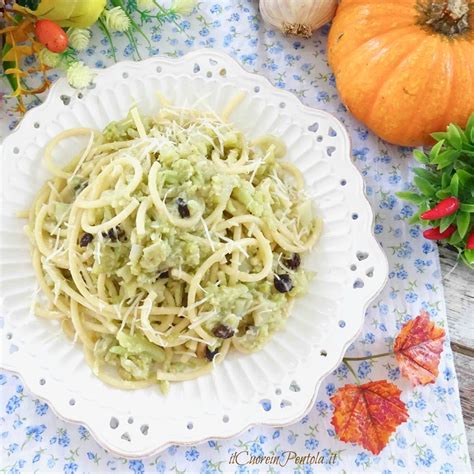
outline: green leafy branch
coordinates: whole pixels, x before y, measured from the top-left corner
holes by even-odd
[[[418,205],[418,212],[411,218],[410,223],[428,225],[437,230],[441,235],[451,229],[448,238],[440,237],[458,250],[461,258],[470,268],[474,268],[474,119],[474,112],[467,122],[465,129],[455,124],[450,124],[445,132],[438,132],[431,134],[437,142],[429,152],[414,150],[413,154],[415,159],[424,166],[414,169],[414,184],[418,191],[409,191],[396,193],[400,198]],[[455,212],[451,212],[434,219],[423,218],[422,214],[447,200],[457,198],[459,203]]]

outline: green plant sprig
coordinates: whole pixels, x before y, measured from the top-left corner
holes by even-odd
[[[177,21],[181,15],[171,8],[166,8],[161,5],[155,0],[153,2],[158,11],[153,13],[140,9],[137,5],[136,0],[108,0],[111,6],[116,7],[120,7],[126,14],[130,22],[130,27],[125,33],[133,50],[138,59],[142,59],[141,58],[135,33],[143,37],[150,48],[152,45],[149,38],[141,28],[147,21],[155,21],[158,27],[162,27],[166,22],[173,22],[182,33],[183,30]],[[114,61],[117,62],[113,41],[113,37],[103,20],[99,18],[98,23],[99,27],[106,37],[110,44]],[[138,17],[136,22],[134,16]]]
[[[121,7],[128,17],[130,21],[131,30],[132,29],[138,33],[144,38],[147,43],[149,47],[151,47],[151,43],[147,35],[143,31],[138,24],[137,24],[132,16],[133,11],[134,11],[138,8],[134,6],[134,2],[129,1],[126,5],[122,0],[110,0],[111,4],[115,7]],[[137,48],[136,41],[132,33],[131,35],[127,35],[133,48],[134,48],[138,55],[140,55]]]
[[[402,199],[418,205],[418,212],[410,219],[411,224],[420,224],[438,228],[442,232],[452,225],[456,225],[456,231],[445,241],[458,250],[461,258],[468,267],[474,270],[474,249],[466,249],[468,237],[474,230],[474,112],[470,117],[464,130],[456,124],[450,124],[445,132],[436,132],[431,135],[437,142],[428,153],[417,149],[413,151],[414,158],[424,166],[412,169],[415,175],[413,182],[418,191],[400,192],[396,195]],[[434,220],[426,220],[421,218],[421,214],[431,209],[437,204],[448,197],[457,197],[460,202],[459,209],[453,214]]]
[[[156,21],[161,28],[165,23],[170,22],[174,23],[178,27],[181,32],[182,28],[177,21],[180,15],[176,13],[173,9],[169,8],[165,8],[156,1],[153,2],[158,10],[158,12],[151,13],[150,11],[142,10],[135,6],[134,9],[138,14],[142,25],[148,21]]]

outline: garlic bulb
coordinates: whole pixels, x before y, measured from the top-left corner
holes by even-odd
[[[309,38],[315,30],[323,25],[333,18],[337,4],[337,0],[260,0],[260,11],[262,16],[265,21],[277,27],[286,34],[289,34]]]

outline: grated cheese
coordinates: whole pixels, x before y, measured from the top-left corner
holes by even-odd
[[[89,154],[93,144],[94,140],[94,133],[92,132],[87,146],[78,162],[78,163],[72,174],[68,177],[67,181],[68,181],[69,184],[71,181],[76,175],[86,158]]]
[[[203,315],[193,321],[188,327],[192,329],[198,326],[207,321],[218,314],[216,311],[211,311],[207,312],[201,313]]]
[[[215,253],[215,249],[216,250],[213,242],[211,239],[209,230],[204,218],[201,217],[201,221],[203,225],[206,237],[208,240],[211,248]]]
[[[138,133],[141,138],[146,138],[147,136],[144,126],[142,122],[138,111],[137,108],[133,108],[130,112],[130,113],[137,128]]]

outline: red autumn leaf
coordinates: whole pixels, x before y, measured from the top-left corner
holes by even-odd
[[[445,337],[445,330],[436,326],[434,322],[430,321],[427,311],[422,311],[420,315],[406,323],[395,340],[394,351],[402,374],[409,379],[413,386],[420,384],[424,385],[435,382],[438,375],[438,367]]]
[[[385,380],[375,381],[360,385],[348,384],[339,389],[330,399],[335,408],[331,421],[340,440],[359,444],[374,454],[378,454],[387,444],[391,435],[401,423],[405,422],[408,418],[406,406],[400,398],[400,389],[395,385]]]

